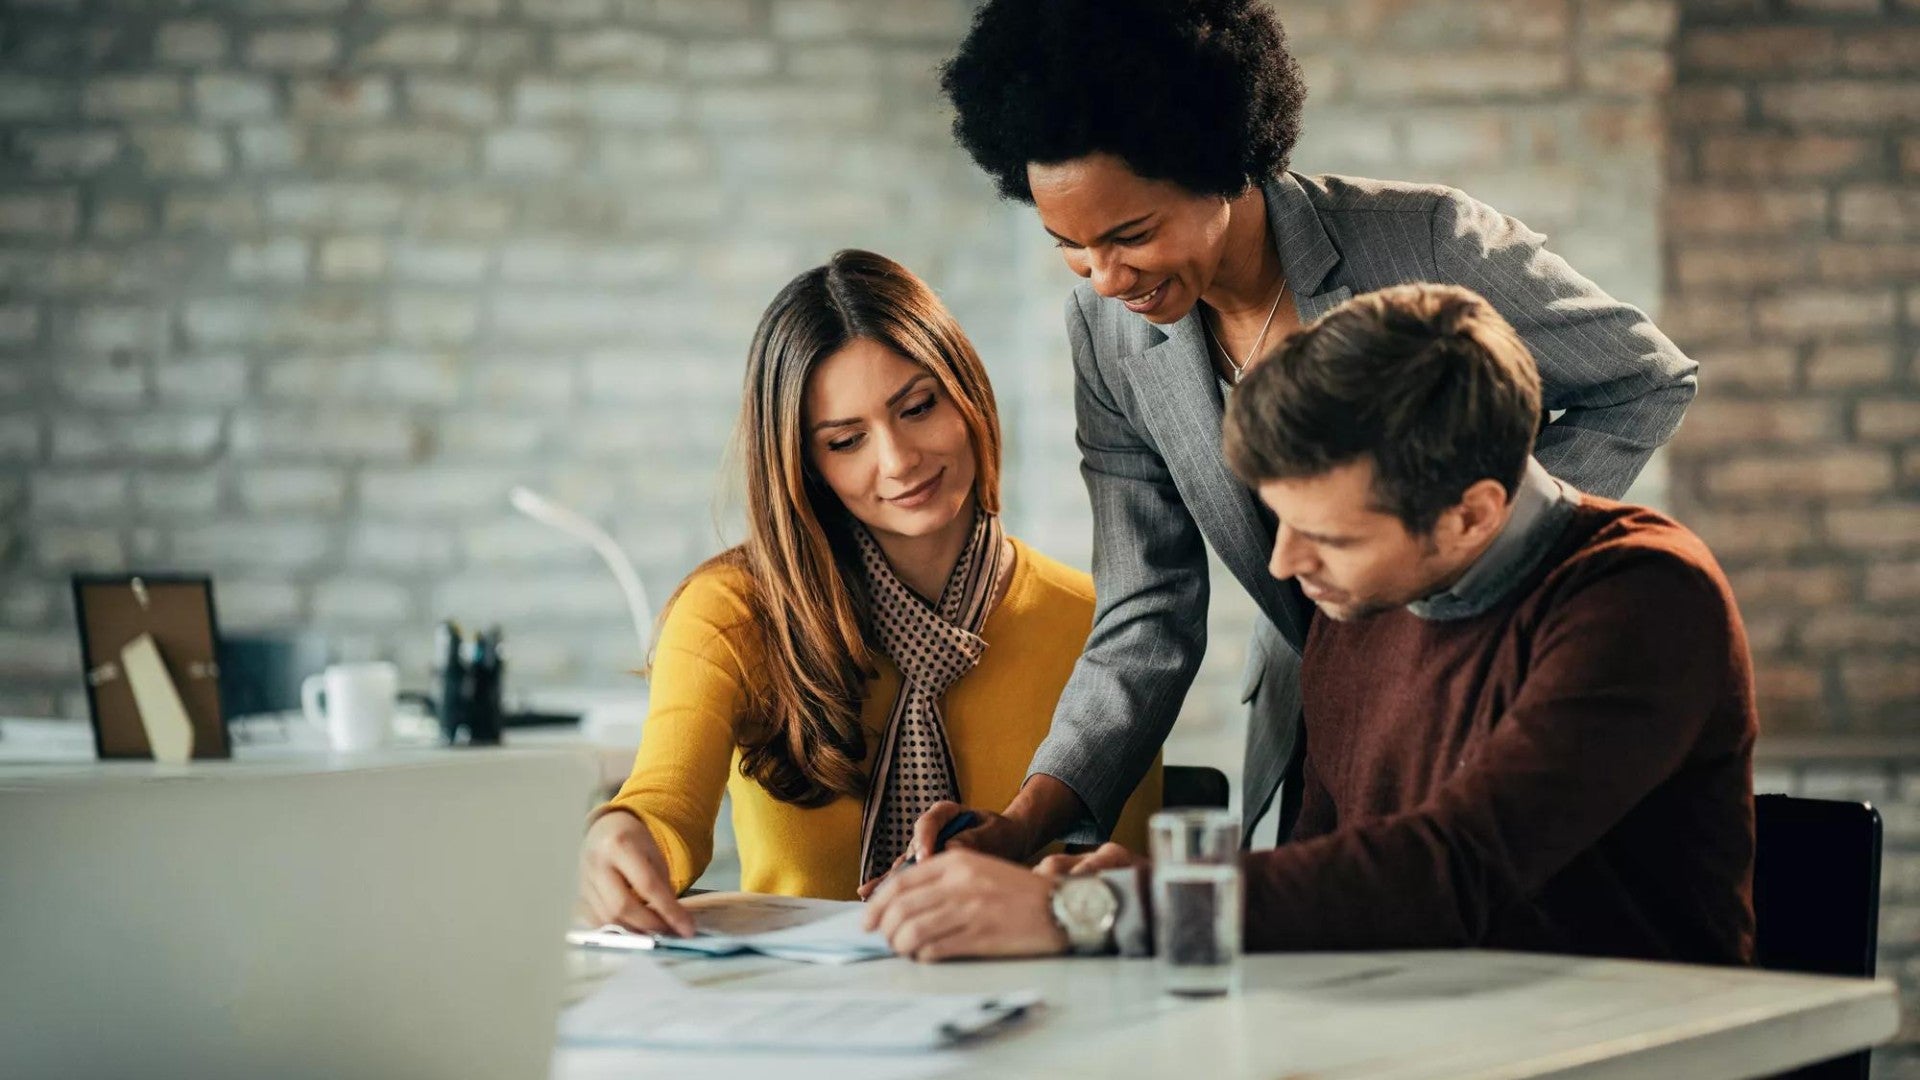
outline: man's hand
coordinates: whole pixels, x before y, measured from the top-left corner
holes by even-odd
[[[887,875],[864,916],[865,929],[881,931],[896,953],[924,963],[964,957],[1019,957],[1057,955],[1067,952],[1068,940],[1051,916],[1052,881],[1020,865],[969,850],[953,850]]]
[[[1108,870],[1134,866],[1145,860],[1116,842],[1108,842],[1091,852],[1076,855],[1058,854],[1042,859],[1035,871],[1045,876],[1056,878],[1064,876],[1093,874]]]
[[[581,902],[590,921],[597,925],[616,924],[636,931],[674,936],[691,936],[695,928],[693,917],[676,898],[664,858],[647,827],[633,813],[613,810],[592,822],[583,845],[581,864]]]
[[[870,899],[881,883],[897,872],[909,857],[924,862],[936,853],[935,846],[939,834],[953,819],[971,810],[981,821],[952,837],[945,846],[980,851],[1009,860],[1024,862],[1033,849],[1030,835],[1021,822],[990,811],[967,807],[951,801],[941,801],[933,805],[917,820],[908,851],[898,858],[887,875],[869,880],[859,887],[858,894],[862,899]]]

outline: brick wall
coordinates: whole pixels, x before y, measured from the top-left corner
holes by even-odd
[[[1728,566],[1752,636],[1765,722],[1769,731],[1910,731],[1920,699],[1920,386],[1913,371],[1920,289],[1920,6],[1871,3],[1758,4],[1704,0],[1685,4],[1673,114],[1672,186],[1667,201],[1668,329],[1703,362],[1702,392],[1672,448],[1673,504]]]
[[[1089,530],[1074,456],[1060,302],[1072,282],[1024,207],[1002,204],[950,141],[931,70],[962,33],[970,5],[956,0],[251,0],[244,4],[19,0],[0,9],[0,715],[82,713],[64,577],[72,569],[171,568],[214,572],[222,623],[235,630],[318,627],[347,655],[392,655],[419,681],[436,617],[505,621],[517,686],[616,684],[635,654],[618,601],[592,556],[506,510],[505,491],[524,481],[584,510],[622,538],[657,597],[734,529],[716,486],[750,325],[780,282],[842,245],[871,245],[932,280],[982,348],[1007,413],[1011,527],[1046,550],[1085,565]],[[1650,305],[1659,293],[1656,197],[1672,5],[1648,0],[1305,0],[1282,7],[1314,88],[1300,168],[1454,182],[1543,228],[1579,268],[1626,297]],[[1251,605],[1222,576],[1209,661],[1180,727],[1178,757],[1239,766],[1233,688]]]
[[[1677,79],[1670,115],[1671,167],[1666,206],[1666,328],[1703,363],[1702,392],[1671,449],[1671,501],[1677,513],[1709,542],[1729,571],[1752,637],[1764,732],[1844,738],[1910,734],[1920,703],[1920,394],[1913,367],[1920,298],[1920,7],[1910,3],[1685,0],[1675,47]],[[1920,1075],[1920,765],[1903,751],[1880,761],[1780,763],[1757,772],[1757,789],[1875,801],[1888,823],[1881,920],[1882,973],[1902,980],[1908,1015],[1897,1044],[1876,1057],[1878,1076]]]

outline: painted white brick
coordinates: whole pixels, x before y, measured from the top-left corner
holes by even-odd
[[[455,560],[455,543],[451,530],[442,526],[375,520],[360,520],[348,538],[347,559],[351,564],[374,569],[401,571],[439,570],[451,566]]]
[[[525,462],[541,451],[548,441],[549,421],[516,413],[479,413],[468,409],[441,419],[433,435],[436,454],[443,458],[465,462]]]
[[[386,30],[358,51],[357,60],[370,65],[413,68],[450,65],[458,61],[468,44],[468,35],[464,28],[456,24],[424,23],[394,26]]]
[[[614,126],[658,126],[675,121],[686,114],[687,101],[685,92],[677,87],[658,83],[601,81],[589,84],[585,91],[585,108],[589,117],[603,124]]]
[[[220,505],[222,486],[218,472],[211,468],[187,472],[148,472],[135,475],[130,482],[132,497],[144,517],[171,520],[204,518],[216,512]]]
[[[122,349],[155,349],[163,343],[167,323],[165,311],[159,308],[140,306],[95,306],[83,309],[74,315],[72,323],[72,340],[83,349],[100,352]]]
[[[38,458],[41,444],[41,421],[37,416],[30,414],[0,414],[0,460],[15,462],[30,461]]]
[[[156,128],[136,128],[131,131],[132,142],[143,158],[148,174],[166,177],[208,178],[222,175],[229,167],[229,152],[224,137],[218,132],[190,126],[169,126]]]
[[[196,357],[166,357],[155,362],[154,376],[157,391],[162,401],[215,405],[240,404],[247,396],[248,364],[244,357],[234,355]]]
[[[584,157],[586,139],[579,133],[554,130],[522,129],[497,131],[486,136],[483,155],[486,168],[491,172],[529,176],[562,176],[576,171]]]
[[[650,19],[657,25],[685,30],[695,30],[701,33],[712,33],[724,30],[737,31],[754,29],[759,20],[754,0],[653,0],[649,12]]]
[[[422,119],[447,121],[476,126],[492,125],[499,120],[502,110],[500,95],[490,84],[478,80],[458,78],[438,78],[408,74],[406,89],[407,105],[412,115]]]
[[[34,517],[54,520],[88,520],[111,519],[123,512],[128,500],[128,478],[125,473],[108,470],[91,470],[82,472],[38,472],[31,477],[29,492],[29,506]]]
[[[779,52],[772,42],[760,40],[691,41],[687,46],[683,62],[686,75],[691,79],[708,80],[754,79],[772,75],[778,68]]]
[[[524,122],[575,120],[585,116],[585,93],[583,84],[578,80],[562,80],[540,77],[517,80],[512,91],[513,116]]]
[[[107,527],[55,525],[37,526],[29,538],[36,563],[44,569],[101,572],[114,572],[126,566],[126,547],[118,530]]]
[[[389,310],[393,340],[403,345],[425,348],[459,345],[470,341],[475,335],[479,322],[479,307],[477,302],[464,296],[404,293],[394,296]]]
[[[326,526],[301,522],[226,520],[182,527],[173,534],[172,543],[175,559],[183,564],[194,563],[225,568],[297,570],[316,566],[328,556],[330,544]]]
[[[248,409],[238,412],[233,419],[232,451],[235,458],[317,461],[397,461],[411,458],[417,441],[413,422],[402,413],[361,407],[346,409]]]
[[[308,254],[306,241],[292,237],[277,237],[266,241],[236,244],[228,253],[228,272],[235,281],[247,284],[267,283],[296,284],[306,280],[308,272]]]
[[[126,199],[107,198],[96,201],[92,224],[92,235],[103,239],[122,240],[145,235],[153,230],[156,215],[151,205],[145,201]]]
[[[612,335],[647,332],[655,325],[650,312],[630,296],[588,294],[576,292],[547,292],[518,291],[499,295],[493,312],[496,329],[502,337],[516,341],[599,340]]]
[[[389,184],[339,181],[283,185],[266,192],[266,206],[270,220],[295,226],[328,229],[369,230],[396,224],[404,212],[406,196],[402,188]]]
[[[322,25],[295,29],[274,29],[258,31],[247,41],[245,55],[249,66],[265,68],[310,69],[328,66],[339,58],[341,48],[338,32]]]
[[[341,469],[313,467],[282,467],[278,468],[249,468],[237,474],[235,486],[240,506],[249,511],[265,514],[304,511],[332,513],[345,507],[348,490],[347,474]]]
[[[661,73],[669,66],[674,50],[668,39],[660,36],[627,29],[599,28],[593,30],[561,32],[555,35],[552,46],[555,68],[564,72],[595,70],[620,70],[651,74]]]
[[[388,260],[386,242],[379,236],[344,236],[323,240],[319,247],[317,261],[320,275],[323,280],[343,281],[376,279],[385,273]]]
[[[183,109],[185,96],[181,79],[170,75],[140,75],[136,76],[100,76],[88,81],[85,90],[84,104],[87,115],[105,118],[124,118],[178,115]]]
[[[297,586],[284,581],[237,577],[223,572],[215,584],[215,611],[222,630],[261,630],[291,627],[304,622],[303,590]]]
[[[641,176],[656,179],[693,177],[712,170],[712,155],[701,141],[690,137],[661,134],[645,134],[603,133],[599,139],[598,155],[601,166],[612,173]]]
[[[36,173],[58,176],[96,172],[113,164],[122,151],[123,140],[117,131],[103,129],[84,131],[46,131],[24,130],[17,133],[17,144],[27,157]]]
[[[519,70],[530,66],[537,57],[537,46],[534,36],[525,29],[490,29],[481,30],[476,34],[474,48],[467,65],[472,70],[485,72]]]
[[[218,191],[174,191],[166,193],[163,218],[167,231],[177,233],[205,233],[229,236],[246,236],[258,232],[262,221],[259,203],[255,195],[245,191],[222,190]]]
[[[798,39],[842,39],[856,36],[862,32],[866,19],[872,14],[849,0],[775,0],[771,13],[772,29],[778,37]]]
[[[267,395],[304,401],[327,400],[439,405],[451,404],[458,397],[461,374],[455,357],[443,354],[392,352],[369,356],[280,358],[263,364],[263,382]]]
[[[39,309],[29,304],[9,304],[0,307],[0,344],[17,345],[31,343],[38,338],[41,322]]]
[[[68,632],[0,630],[0,678],[13,679],[55,678],[76,679],[80,676],[82,664],[77,637]]]
[[[564,23],[587,23],[604,21],[613,9],[612,0],[543,0],[539,3],[528,5],[522,13],[527,19]]]
[[[0,73],[0,119],[9,120],[49,121],[65,118],[73,112],[77,101],[76,87],[70,82]]]
[[[556,408],[568,406],[576,396],[578,380],[571,357],[546,355],[530,351],[512,359],[482,361],[475,365],[474,390],[477,399],[487,404],[521,408]]]
[[[519,284],[540,284],[582,281],[604,284],[632,284],[669,278],[684,268],[684,254],[670,245],[632,245],[609,246],[560,241],[531,241],[512,245],[501,253],[500,276],[503,281]]]
[[[491,250],[483,245],[419,241],[400,241],[393,253],[393,269],[396,276],[405,281],[429,284],[452,285],[477,283],[485,277],[492,258]]]
[[[512,471],[443,468],[427,470],[368,470],[360,477],[360,503],[368,512],[397,519],[442,517],[483,512],[494,512],[507,507],[507,494],[518,478]]]
[[[491,239],[500,237],[508,231],[514,220],[514,202],[507,196],[492,193],[454,192],[416,201],[411,220],[411,233],[426,239]]]
[[[662,348],[638,350],[622,349],[595,350],[583,362],[586,399],[597,408],[625,404],[671,405],[696,402],[717,415],[728,416],[738,400],[743,361],[733,356],[686,348]]]
[[[49,582],[15,578],[0,584],[0,620],[14,627],[27,626],[44,622],[57,610],[64,609],[67,595],[65,590]],[[6,715],[22,715],[17,712]]]
[[[69,237],[76,232],[79,218],[78,195],[72,191],[52,190],[0,194],[0,235],[30,236],[48,238]]]
[[[409,587],[399,582],[349,579],[338,579],[319,583],[313,589],[313,617],[323,622],[341,624],[362,624],[386,627],[406,622],[415,613]]]
[[[218,61],[224,58],[228,47],[228,35],[226,29],[216,21],[204,19],[170,21],[162,25],[155,36],[154,52],[157,59],[168,64],[198,65]]]
[[[120,459],[201,461],[209,458],[220,445],[221,417],[208,414],[148,414],[120,416],[76,416],[55,418],[52,428],[52,452],[54,461],[80,463]]]
[[[547,570],[590,571],[600,565],[591,548],[577,540],[550,527],[516,516],[474,526],[461,530],[468,564],[472,566],[535,566]]]
[[[434,590],[432,610],[445,613],[467,624],[500,623],[511,627],[563,623],[583,618],[600,619],[615,627],[625,616],[625,604],[603,570],[599,573],[506,575],[495,573],[463,575],[443,582]]]
[[[878,122],[881,101],[877,91],[838,88],[829,86],[773,87],[716,87],[698,92],[694,115],[704,124],[723,129],[814,127],[860,127]]]
[[[275,93],[271,82],[267,78],[227,73],[200,74],[193,79],[193,97],[200,116],[208,120],[238,120],[272,117],[276,104]]]
[[[380,120],[389,117],[394,109],[394,96],[390,78],[382,75],[296,79],[291,86],[290,116],[296,120],[339,122]]]
[[[148,387],[146,363],[131,357],[109,359],[97,358],[60,358],[54,369],[54,381],[66,398],[77,403],[106,406],[127,406],[138,405],[145,400]]]
[[[1801,769],[1799,795],[1811,798],[1884,801],[1892,795],[1894,788],[1892,771],[1884,765],[1811,764]]]
[[[275,172],[293,169],[307,161],[310,141],[307,132],[278,125],[244,126],[235,133],[242,169],[253,172]]]

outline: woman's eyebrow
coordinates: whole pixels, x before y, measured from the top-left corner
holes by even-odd
[[[1102,243],[1110,241],[1118,236],[1147,222],[1153,214],[1149,213],[1119,224],[1108,230],[1097,239],[1095,243]],[[1075,242],[1059,235],[1043,225],[1043,230],[1055,239],[1065,243],[1071,244]]]
[[[931,372],[921,372],[911,378],[894,393],[886,402],[887,408],[892,408],[922,381],[933,378]],[[826,428],[850,426],[861,422],[856,418],[851,419],[835,419],[818,421],[811,426],[817,432]]]

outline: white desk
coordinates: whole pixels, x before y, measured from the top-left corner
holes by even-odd
[[[228,725],[234,760],[242,763],[331,761],[342,766],[391,757],[446,754],[467,755],[486,752],[491,748],[447,747],[439,741],[430,718],[404,718],[412,722],[391,748],[366,754],[341,754],[330,750],[320,732],[298,713],[239,718]],[[91,727],[83,721],[0,718],[0,768],[15,776],[97,762]],[[591,749],[602,788],[619,785],[631,771],[635,747],[587,743],[577,726],[559,725],[508,729],[503,736],[503,745],[515,749]],[[99,763],[110,768],[139,769],[144,764],[137,761]],[[183,768],[221,768],[225,762],[196,760]]]
[[[723,1054],[562,1047],[555,1055],[553,1080],[595,1080],[613,1076],[832,1077],[836,1080],[906,1076],[1085,1077],[1271,1077],[1358,1078],[1687,1077],[1691,1080],[1761,1076],[1865,1047],[1893,1035],[1899,1020],[1895,984],[1753,971],[1511,953],[1464,951],[1266,955],[1247,958],[1241,994],[1211,1001],[1180,1001],[1156,993],[1151,962],[1104,959],[918,965],[896,959],[833,969],[750,958],[682,961],[674,973],[694,985],[740,989],[877,989],[923,992],[981,992],[1033,987],[1047,1004],[1015,1029],[961,1049],[923,1055],[826,1056]],[[615,962],[588,955],[575,958],[578,994]]]

